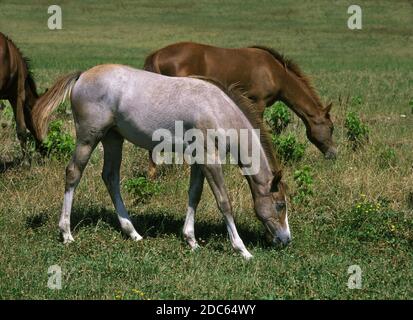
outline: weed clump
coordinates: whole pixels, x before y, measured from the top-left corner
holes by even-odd
[[[391,244],[402,243],[411,245],[413,242],[413,222],[406,218],[402,212],[395,211],[389,208],[389,202],[384,199],[380,199],[376,201],[370,201],[363,199],[352,207],[344,216],[342,229],[353,237],[362,242],[376,242],[383,241]]]
[[[288,126],[291,121],[291,114],[282,102],[277,102],[272,106],[264,111],[264,119],[268,124],[274,133],[278,135]]]
[[[394,149],[389,147],[385,147],[383,150],[378,153],[378,159],[377,157],[378,164],[381,169],[383,169],[396,166],[397,162],[397,157],[396,153]]]
[[[160,193],[160,184],[154,180],[154,182],[149,180],[143,176],[133,178],[129,179],[125,182],[125,188],[128,192],[134,196],[137,203],[144,203],[148,201],[151,197]]]
[[[64,158],[71,156],[74,150],[75,146],[75,142],[73,137],[68,133],[64,131],[63,126],[63,120],[56,120],[51,122],[49,132],[44,142],[43,141],[43,146],[45,149],[48,156],[54,157],[59,159]]]
[[[359,116],[354,112],[349,112],[346,117],[345,122],[345,127],[347,130],[347,138],[350,142],[352,144],[353,150],[358,148],[369,139],[369,129],[367,125],[363,123]]]
[[[296,195],[292,198],[294,203],[304,203],[308,202],[309,198],[314,194],[313,187],[313,176],[311,172],[311,168],[308,166],[304,166],[303,168],[295,171],[293,176],[294,180],[297,185],[297,190]]]
[[[304,155],[305,151],[305,144],[298,142],[295,136],[291,134],[277,136],[273,135],[273,143],[277,152],[282,159],[286,162],[296,162],[302,159]]]

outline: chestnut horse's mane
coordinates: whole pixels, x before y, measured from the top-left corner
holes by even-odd
[[[12,51],[18,58],[20,57],[27,72],[27,77],[26,79],[29,86],[33,93],[37,96],[38,96],[37,92],[37,88],[34,79],[33,74],[30,67],[30,59],[24,56],[24,55],[14,42],[7,35],[3,34],[6,39],[12,46],[12,47],[16,50]]]
[[[260,49],[265,51],[272,55],[275,59],[283,65],[285,69],[287,69],[297,76],[310,90],[311,93],[318,105],[323,106],[319,97],[315,89],[311,83],[310,78],[302,72],[301,68],[293,61],[274,49],[264,46],[255,45],[248,48]]]
[[[228,87],[224,85],[218,80],[213,78],[195,75],[188,76],[189,77],[206,81],[216,86],[220,89],[235,103],[251,124],[252,127],[260,130],[260,141],[265,154],[266,155],[271,169],[275,177],[280,181],[282,176],[282,172],[281,167],[274,150],[270,133],[263,120],[260,114],[259,114],[251,101],[242,90],[237,83],[233,84]]]

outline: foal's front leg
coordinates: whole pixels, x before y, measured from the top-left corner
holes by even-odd
[[[193,250],[197,249],[199,246],[196,240],[194,230],[194,223],[196,210],[200,200],[203,191],[204,175],[199,165],[194,163],[191,167],[190,185],[188,193],[189,198],[188,202],[188,206],[187,213],[183,230],[183,234],[186,240],[192,249]]]
[[[104,165],[102,175],[104,181],[110,195],[116,211],[118,215],[119,222],[124,233],[131,237],[133,240],[138,241],[142,239],[142,238],[134,228],[124,204],[120,191],[120,178],[119,174],[122,156],[122,152],[123,138],[117,133],[111,130],[102,141],[104,152]]]
[[[243,257],[248,260],[253,257],[251,253],[247,250],[244,244],[237,231],[232,213],[232,210],[227,191],[225,185],[224,181],[224,177],[221,165],[217,165],[204,165],[202,169],[215,197],[218,206],[220,210],[224,217],[231,243],[233,247],[236,251],[240,252]]]

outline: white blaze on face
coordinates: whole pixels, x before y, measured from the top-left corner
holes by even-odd
[[[287,199],[285,198],[286,207],[285,222],[285,224],[284,222],[285,227],[284,229],[280,229],[276,231],[276,235],[279,240],[284,244],[286,244],[291,241],[291,236],[288,219],[288,210]]]

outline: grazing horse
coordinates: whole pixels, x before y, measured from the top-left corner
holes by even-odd
[[[29,68],[28,59],[24,58],[15,44],[8,38],[4,34],[0,33],[0,99],[5,99],[9,101],[12,107],[16,123],[16,127],[17,135],[21,145],[24,159],[27,154],[26,146],[27,132],[27,128],[34,135],[31,118],[31,110],[39,96],[38,96],[35,83]]]
[[[62,77],[38,100],[33,110],[33,122],[37,137],[40,141],[46,134],[50,113],[69,95],[71,100],[71,106],[76,128],[76,146],[73,156],[66,169],[66,180],[63,207],[59,224],[65,244],[74,240],[70,230],[70,216],[74,193],[90,157],[98,142],[102,141],[104,152],[104,161],[102,177],[110,195],[119,219],[122,230],[134,240],[142,239],[131,222],[120,193],[119,176],[122,154],[122,144],[125,139],[140,147],[151,151],[160,143],[153,138],[155,132],[161,128],[168,129],[174,137],[172,144],[176,146],[177,133],[174,127],[179,120],[186,132],[195,129],[199,130],[207,136],[209,129],[240,130],[244,128],[252,135],[245,146],[238,141],[236,145],[241,156],[256,147],[259,164],[257,173],[246,175],[251,191],[256,214],[266,228],[267,234],[274,243],[287,244],[291,239],[287,215],[286,197],[280,167],[272,150],[270,137],[265,131],[261,121],[249,108],[245,100],[232,93],[232,99],[217,86],[201,79],[169,77],[121,65],[98,65],[84,72],[77,72]],[[199,161],[191,165],[188,208],[183,231],[184,237],[193,250],[198,246],[194,232],[194,222],[195,214],[202,192],[205,177],[211,188],[219,209],[223,215],[233,248],[238,251],[247,259],[252,257],[238,234],[233,218],[231,205],[225,184],[222,166],[214,161]],[[205,148],[208,156],[217,159],[218,147],[213,143],[212,148]],[[225,154],[229,149],[234,157],[233,149],[225,139]],[[248,165],[237,160],[241,170],[247,170]],[[260,129],[259,135],[254,129]]]
[[[297,65],[273,49],[261,46],[234,49],[222,48],[190,42],[183,42],[170,45],[154,52],[145,59],[144,70],[170,76],[179,76],[200,75],[216,79],[225,85],[238,84],[244,89],[258,111],[262,115],[265,108],[270,106],[276,101],[281,100],[300,117],[305,125],[308,139],[328,158],[336,158],[337,151],[332,137],[333,131],[333,124],[330,117],[331,103],[325,107],[320,100],[308,79]],[[155,169],[154,165],[150,160],[149,174],[153,177]]]

